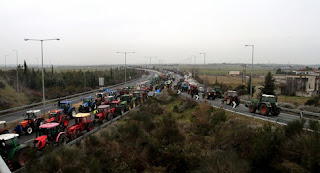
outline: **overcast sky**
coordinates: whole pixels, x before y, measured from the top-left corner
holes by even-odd
[[[251,48],[243,46],[247,44],[255,44],[255,63],[320,64],[320,1],[316,0],[195,0],[191,1],[185,0],[115,0],[105,1],[89,0],[85,1],[79,0],[46,1],[42,0],[0,0],[0,64],[4,64],[4,55],[7,54],[7,64],[16,64],[14,48],[19,51],[19,63],[26,59],[29,64],[41,63],[40,42],[24,41],[25,38],[43,39],[52,38],[60,38],[60,41],[49,41],[44,43],[44,51],[45,65],[50,63],[62,65],[77,64],[115,64],[124,63],[124,56],[115,52],[120,51],[135,51],[136,53],[127,55],[127,64],[150,63],[146,57],[158,57],[158,59],[152,59],[152,63],[159,63],[159,59],[163,59],[163,63],[181,63],[189,57],[196,55],[196,63],[203,63],[203,56],[198,53],[207,52],[207,63],[251,63]]]

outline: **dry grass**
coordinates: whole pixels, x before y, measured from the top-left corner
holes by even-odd
[[[286,96],[280,95],[282,96],[278,96],[278,102],[292,103],[293,104],[297,106],[300,105],[304,105],[308,99],[311,99],[307,97],[291,96]]]
[[[233,87],[235,87],[242,84],[242,76],[207,76],[207,81],[209,81],[209,83],[215,83],[217,79],[217,82],[222,83],[229,85]],[[254,86],[261,85],[264,81],[264,77],[258,77],[260,78],[255,77],[257,78],[253,78],[253,84]],[[203,75],[198,76],[201,78],[203,78]],[[244,85],[247,85],[248,79],[245,84],[244,82]]]

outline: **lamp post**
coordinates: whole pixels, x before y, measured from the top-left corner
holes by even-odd
[[[252,62],[251,71],[251,75],[250,80],[251,78],[250,83],[250,100],[252,100],[253,94],[252,96],[253,92],[252,94],[253,90],[252,85],[253,78],[252,74],[253,76],[252,72],[253,74],[253,65],[254,51],[254,45],[246,45],[244,46],[248,46],[252,47]]]
[[[124,54],[125,56],[125,86],[126,84],[126,68],[127,70],[126,64],[126,54],[134,53],[136,52],[116,52],[119,53]]]
[[[4,58],[5,62],[4,60],[5,63],[4,68],[6,68],[6,57],[9,55],[4,55]]]
[[[18,76],[19,78],[18,73],[18,50],[12,50],[16,52],[16,58],[17,64],[16,71],[17,85],[18,100],[18,106],[20,104],[19,91],[19,82],[18,84],[19,80]]]
[[[206,73],[205,73],[205,69],[204,69],[204,72],[203,72],[204,73],[204,80],[203,80],[203,84],[205,87]],[[205,66],[206,53],[199,53],[204,55],[204,66]],[[205,67],[204,67],[205,68]]]
[[[26,41],[40,41],[41,43],[41,50],[42,66],[42,82],[43,98],[43,111],[46,111],[44,110],[45,102],[45,93],[44,78],[44,74],[43,61],[44,63],[43,58],[43,41],[50,41],[55,40],[59,41],[61,39],[57,38],[53,38],[55,39],[23,39]]]

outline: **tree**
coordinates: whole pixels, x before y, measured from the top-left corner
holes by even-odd
[[[272,76],[271,72],[268,72],[268,73],[265,78],[265,82],[264,86],[261,90],[263,94],[265,94],[274,95],[275,93],[275,81],[273,77]]]

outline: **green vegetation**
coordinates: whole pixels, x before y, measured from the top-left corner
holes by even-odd
[[[275,80],[272,76],[271,72],[268,72],[268,73],[265,77],[264,87],[261,90],[262,93],[265,94],[271,95],[275,95],[275,91],[276,87],[275,84]]]
[[[111,68],[107,70],[101,70],[87,71],[77,70],[56,72],[51,69],[49,71],[45,70],[45,77],[46,99],[51,99],[61,97],[78,93],[98,88],[99,83],[98,78],[100,77],[104,77],[105,86],[114,84],[124,82],[124,70],[118,68],[114,69]],[[20,65],[18,68],[19,80],[20,99],[28,98],[26,100],[22,100],[20,105],[33,103],[36,102],[40,102],[42,99],[42,85],[41,70],[29,69],[25,62],[23,69]],[[12,107],[17,106],[17,93],[15,93],[16,85],[16,70],[0,71],[0,97],[0,109],[7,109]],[[127,69],[127,75],[134,79],[139,77],[142,75],[143,71],[132,69]]]
[[[198,104],[192,100],[186,99],[170,93],[162,93],[159,97],[150,99],[137,110],[132,111],[123,119],[109,126],[95,135],[88,136],[82,141],[71,147],[62,148],[56,152],[48,152],[45,156],[38,160],[31,154],[31,162],[27,166],[27,172],[148,172],[317,172],[320,168],[320,134],[302,130],[303,122],[298,121],[290,123],[286,126],[272,124],[216,109],[204,104]],[[312,127],[319,130],[319,122],[313,122]]]

